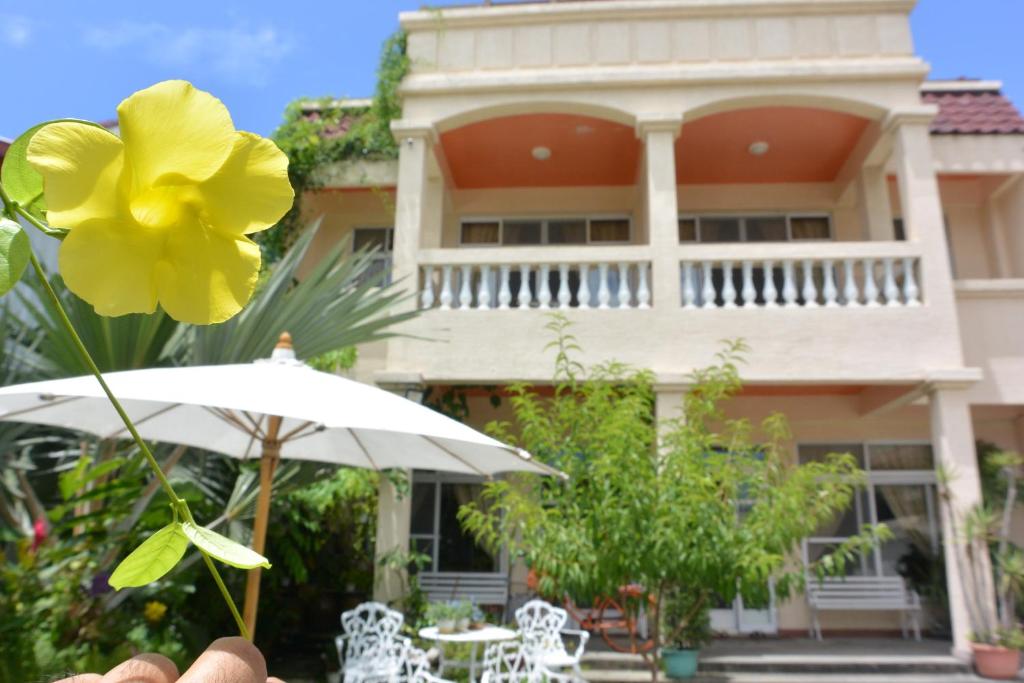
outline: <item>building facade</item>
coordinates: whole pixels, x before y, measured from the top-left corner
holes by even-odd
[[[655,371],[659,417],[677,410],[690,371],[711,362],[723,339],[743,338],[749,346],[742,394],[729,404],[730,415],[755,419],[780,410],[791,422],[795,460],[836,449],[855,453],[870,478],[848,515],[804,544],[810,557],[867,522],[888,522],[896,536],[852,570],[867,575],[892,575],[917,556],[945,562],[954,648],[965,651],[968,626],[950,537],[935,491],[937,466],[954,472],[955,505],[967,508],[980,500],[976,440],[1013,450],[1024,449],[1024,352],[1020,340],[1024,290],[1024,122],[993,81],[926,81],[930,68],[914,51],[908,18],[913,0],[604,0],[469,7],[402,13],[411,67],[401,87],[404,113],[392,126],[401,149],[398,162],[340,164],[324,169],[324,188],[307,199],[306,210],[325,217],[313,249],[321,251],[352,232],[355,245],[379,244],[381,265],[416,293],[407,305],[423,309],[398,338],[361,352],[361,377],[391,387],[419,385],[434,394],[457,393],[474,427],[508,414],[490,398],[510,381],[549,382],[554,361],[545,351],[547,314],[558,309],[571,321],[586,363],[614,359]],[[415,471],[412,496],[400,499],[383,489],[379,550],[413,545],[433,558],[422,577],[428,586],[495,576],[517,594],[526,591],[523,573],[476,547],[454,522],[454,510],[473,496],[479,481]],[[718,606],[715,627],[728,632],[806,633],[809,617],[801,597],[782,604]],[[894,613],[825,613],[825,631],[898,630]]]

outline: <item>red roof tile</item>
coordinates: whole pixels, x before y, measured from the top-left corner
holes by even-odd
[[[1005,134],[1024,133],[1024,119],[1014,104],[998,90],[952,89],[948,91],[926,88],[922,93],[923,102],[939,105],[939,113],[931,125],[931,133],[936,134]]]

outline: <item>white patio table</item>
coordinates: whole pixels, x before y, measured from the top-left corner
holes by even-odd
[[[480,643],[487,643],[514,639],[517,634],[513,630],[497,626],[488,625],[484,628],[449,634],[440,633],[436,626],[423,628],[418,632],[421,639],[434,641],[440,644],[447,643],[467,643],[472,645],[469,663],[469,681],[472,683],[476,681],[476,670],[477,650]],[[443,675],[446,665],[442,647],[438,674]]]

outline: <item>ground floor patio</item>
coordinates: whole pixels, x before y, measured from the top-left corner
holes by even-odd
[[[829,452],[851,453],[866,473],[866,480],[849,509],[804,542],[794,564],[817,558],[866,524],[887,523],[894,538],[861,557],[847,572],[856,576],[900,576],[923,597],[922,629],[927,637],[953,638],[960,652],[966,651],[966,626],[956,604],[961,590],[950,574],[947,522],[936,487],[938,468],[955,471],[953,487],[965,492],[964,501],[977,500],[979,473],[976,456],[979,449],[1024,450],[1024,406],[970,404],[963,387],[846,384],[804,385],[751,384],[727,404],[727,419],[745,418],[754,425],[775,412],[787,416],[792,434],[789,444],[795,463],[818,458]],[[491,553],[477,546],[461,529],[456,517],[458,508],[478,495],[483,480],[414,470],[412,495],[401,501],[382,490],[380,547],[399,545],[417,549],[431,558],[420,577],[432,599],[473,598],[469,593],[485,591],[503,611],[528,597],[527,570],[501,553]],[[799,596],[759,605],[719,604],[712,614],[714,628],[720,635],[768,637],[760,641],[745,638],[716,645],[722,650],[783,647],[798,654],[801,647],[831,652],[844,647],[869,651],[871,640],[836,640],[836,636],[882,636],[910,652],[951,651],[948,640],[926,640],[921,644],[900,640],[901,614],[882,611],[830,611],[819,615],[827,645],[793,638],[807,635],[813,618],[803,597]],[[465,422],[479,429],[492,420],[509,420],[513,417],[503,387],[438,385],[427,391],[440,404],[458,407]],[[666,384],[657,391],[656,411],[660,417],[676,411],[686,386]]]

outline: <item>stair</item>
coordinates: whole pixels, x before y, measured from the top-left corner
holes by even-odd
[[[717,654],[712,651],[701,655],[696,683],[935,683],[977,683],[984,680],[975,676],[968,665],[950,655],[936,654],[884,654],[875,652],[831,654],[826,651],[819,654],[774,652],[762,652]],[[645,683],[650,680],[650,674],[640,656],[613,652],[589,652],[583,658],[583,677],[592,683]]]

